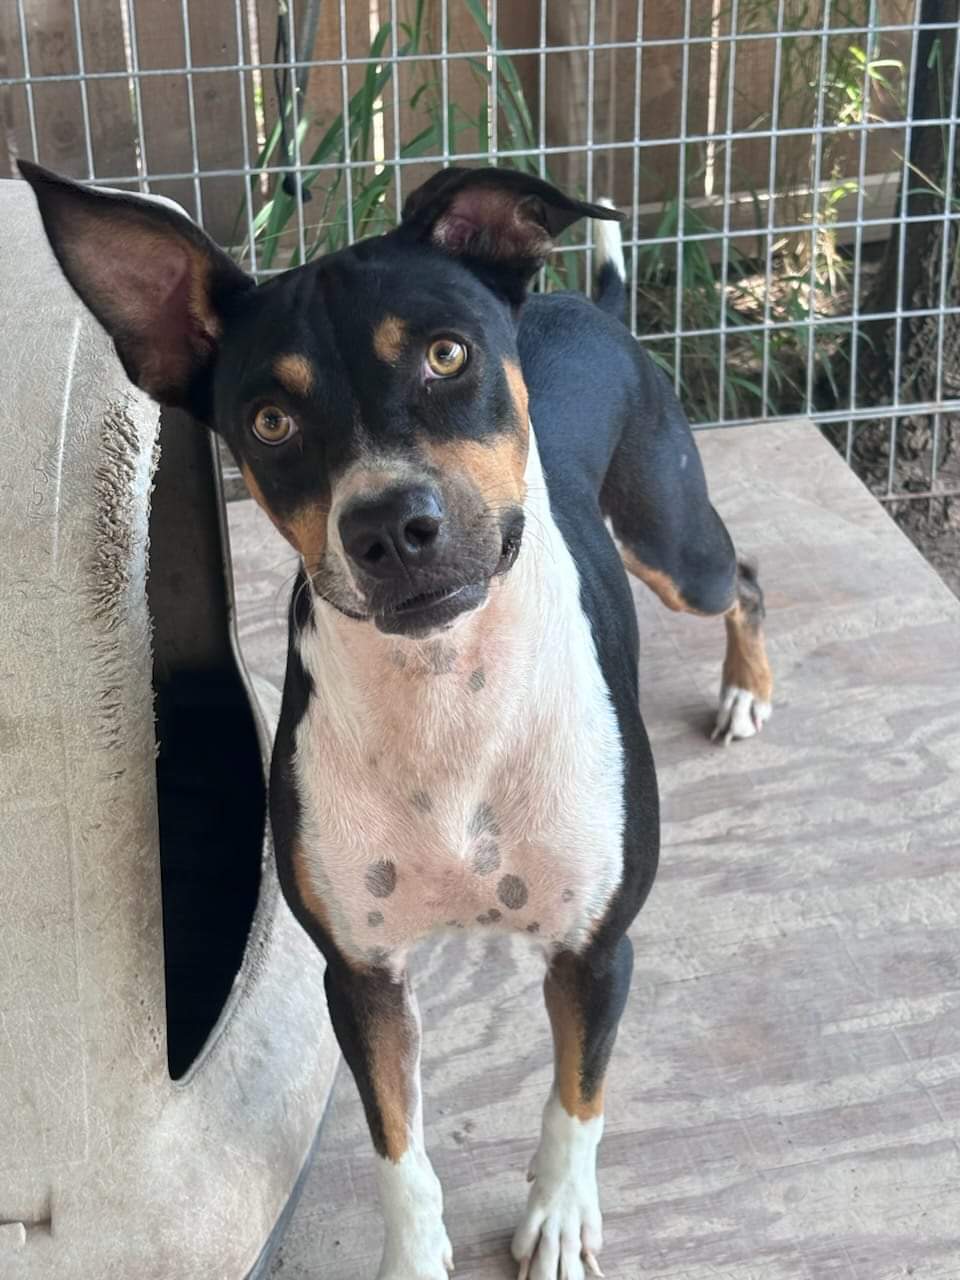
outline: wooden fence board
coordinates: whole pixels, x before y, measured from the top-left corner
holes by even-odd
[[[19,155],[30,157],[32,153],[28,123],[26,91],[24,87],[7,85],[0,88],[0,177],[15,177],[14,158]],[[18,19],[15,3],[0,4],[0,77],[16,78],[23,75],[23,68]]]
[[[242,73],[244,81],[244,92],[247,114],[247,161],[250,167],[255,167],[260,148],[259,132],[263,127],[263,107],[259,99],[263,73],[249,70]],[[243,62],[253,67],[260,59],[260,51],[257,8],[241,0],[242,10],[242,40],[241,53]],[[259,183],[253,178],[249,184],[251,204],[251,216],[259,209],[261,201]],[[256,46],[258,57],[253,55]]]
[[[168,75],[143,77],[140,82],[140,97],[143,122],[143,154],[147,173],[188,173],[193,167],[187,85],[186,79],[181,71],[173,71]],[[135,12],[137,50],[140,69],[145,70],[182,68],[184,64],[184,38],[180,6],[170,0],[132,0]],[[197,213],[193,182],[189,179],[166,179],[150,182],[151,191],[178,201],[195,218]]]
[[[302,148],[303,161],[309,159],[325,133],[348,109],[348,102],[344,100],[343,79],[339,65],[311,68],[301,111],[309,122]],[[370,18],[368,0],[345,5],[345,30],[341,33],[339,5],[328,3],[321,8],[319,26],[312,56],[322,60],[339,58],[344,45],[349,58],[366,57],[370,46]],[[341,198],[345,198],[347,183],[342,174],[333,206],[324,212],[324,195],[339,176],[329,171],[320,173],[312,186],[312,199],[305,207],[305,220],[308,225],[308,244],[324,232],[326,227],[336,223],[336,234],[347,236],[345,210],[341,208]],[[347,84],[347,100],[360,88],[366,73],[366,65],[356,65],[348,67]],[[374,173],[372,167],[368,170],[354,170],[351,177],[355,198]],[[359,158],[359,140],[354,131],[348,137],[355,158]]]
[[[539,5],[520,6],[501,6],[498,12],[498,46],[503,49],[534,47],[538,45],[540,25]],[[534,128],[533,145],[539,145],[539,57],[535,55],[512,55],[508,52],[506,56],[519,77]],[[499,131],[503,146],[512,146],[506,112],[500,108],[498,112]]]
[[[37,80],[32,88],[39,151],[38,162],[69,176],[88,177],[88,159],[85,142],[81,92],[77,82]],[[31,76],[71,74],[78,71],[72,0],[24,0]]]
[[[257,0],[254,7],[256,16],[256,28],[255,32],[260,63],[269,63],[274,61],[277,23],[278,15],[278,0]],[[262,89],[261,112],[266,135],[269,136],[276,121],[279,107],[274,71],[266,68],[261,71]]]
[[[448,124],[447,141],[451,159],[455,161],[458,154],[473,153],[479,149],[480,135],[475,123],[486,109],[487,93],[485,83],[471,64],[471,60],[483,64],[485,57],[485,42],[472,17],[460,0],[448,0],[447,48],[451,53],[472,53],[473,59],[455,57],[448,62],[448,119],[452,115],[452,125]],[[400,141],[402,146],[416,138],[432,123],[428,103],[434,103],[438,112],[443,113],[442,71],[438,62],[425,60],[404,64],[395,87],[399,97]],[[440,0],[433,0],[427,5],[421,49],[428,54],[442,51],[442,13]],[[438,166],[438,160],[402,166],[402,186],[404,198],[431,175]],[[393,156],[395,149],[392,102],[387,115],[387,156]],[[398,7],[401,21],[411,21],[415,7],[414,0],[405,0]],[[443,139],[442,129],[430,151],[430,155],[443,155]],[[433,86],[424,93],[421,88],[426,82]],[[465,163],[475,164],[483,162],[473,160]]]
[[[386,96],[389,107],[385,128],[386,151],[388,158],[395,156],[398,148],[394,119],[399,118],[399,147],[403,149],[431,125],[430,103],[439,104],[442,111],[442,78],[439,64],[428,60],[402,63],[390,84],[391,94],[397,96],[398,110],[395,115],[392,96]],[[454,61],[447,65],[451,99],[465,112],[474,114],[482,92],[465,76],[466,66]],[[420,52],[434,53],[441,49],[441,0],[432,0],[426,6],[422,29]],[[400,189],[403,200],[436,170],[437,160],[401,166]],[[468,15],[457,13],[457,0],[450,0],[449,49],[463,48],[460,32],[471,28]],[[412,24],[416,0],[401,0],[398,4],[398,25]],[[431,149],[433,154],[442,154],[442,134]],[[407,39],[401,31],[398,35],[401,46]],[[383,2],[381,8],[388,14],[389,6]],[[467,149],[461,137],[460,149]],[[451,139],[451,151],[456,148]]]
[[[137,128],[129,80],[125,77],[87,81],[87,92],[95,174],[97,178],[130,177],[137,174]],[[123,25],[119,0],[107,4],[102,0],[78,0],[85,72],[122,71],[126,69]]]
[[[212,4],[207,0],[192,0],[189,9],[190,42],[193,65],[233,67],[221,73],[204,73],[193,77],[199,169],[242,169],[247,161],[243,140],[242,103],[239,74],[235,68],[240,59],[236,25],[236,13],[233,0]],[[235,237],[235,229],[245,224],[244,201],[245,182],[242,176],[206,177],[201,183],[203,225],[213,237],[224,244]],[[247,126],[251,119],[248,106]]]

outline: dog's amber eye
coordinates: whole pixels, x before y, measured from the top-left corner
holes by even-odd
[[[465,347],[460,343],[450,338],[441,338],[431,343],[426,354],[426,362],[430,371],[434,376],[444,378],[454,376],[462,370],[467,361],[467,353]]]
[[[296,422],[288,415],[276,406],[269,405],[261,408],[257,413],[252,425],[253,432],[261,442],[270,445],[278,445],[286,442],[297,432]]]

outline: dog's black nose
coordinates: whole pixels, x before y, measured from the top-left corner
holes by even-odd
[[[390,490],[373,500],[357,500],[344,511],[339,520],[340,537],[346,553],[363,572],[371,576],[386,579],[429,564],[435,560],[442,545],[444,512],[440,496],[433,488],[424,485]]]

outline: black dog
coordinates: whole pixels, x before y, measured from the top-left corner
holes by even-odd
[[[409,949],[442,928],[512,929],[543,952],[556,1059],[527,1208],[513,1242],[521,1278],[579,1280],[596,1267],[602,1232],[595,1177],[605,1072],[630,982],[632,955],[627,929],[649,892],[659,854],[654,767],[637,704],[638,639],[630,589],[605,516],[623,547],[622,560],[672,608],[725,616],[728,642],[717,731],[726,738],[752,735],[770,712],[771,681],[760,628],[763,602],[754,573],[738,568],[730,539],[709,501],[695,443],[669,384],[620,322],[625,293],[617,216],[515,171],[445,169],[409,197],[398,229],[256,285],[183,215],[137,197],[96,192],[23,163],[56,255],[75,290],[111,335],[130,378],[164,404],[184,406],[228,441],[256,499],[300,554],[303,567],[292,599],[287,673],[271,778],[271,815],[280,875],[289,904],[326,957],[330,1016],[361,1093],[380,1167],[387,1234],[380,1280],[441,1280],[452,1263],[439,1186],[424,1149],[420,1104],[418,1015],[405,971]],[[583,215],[595,219],[601,259],[597,305],[576,295],[526,296],[558,233]]]

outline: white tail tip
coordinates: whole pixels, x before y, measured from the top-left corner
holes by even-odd
[[[598,275],[607,262],[611,264],[621,280],[625,280],[626,273],[620,222],[592,219],[592,227],[595,245],[595,259],[594,274]],[[609,198],[603,197],[595,202],[604,207],[614,209],[615,205]]]

